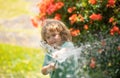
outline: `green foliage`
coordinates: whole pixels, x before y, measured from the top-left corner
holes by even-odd
[[[34,19],[34,24],[35,26],[37,22],[42,21],[47,18],[52,18],[63,21],[70,30],[73,37],[73,40],[76,44],[78,40],[77,38],[80,37],[79,39],[85,37],[83,36],[87,36],[89,34],[96,35],[104,34],[109,34],[113,35],[116,34],[120,34],[120,21],[119,23],[120,17],[120,12],[119,14],[120,8],[120,0],[74,0],[74,3],[73,0],[65,1],[67,0],[59,0],[61,1],[55,0],[45,0],[40,3],[38,3],[38,7],[40,11],[36,17]],[[82,42],[84,42],[84,40],[79,40]]]
[[[87,70],[91,77],[92,78],[96,78],[94,77],[101,78],[99,77],[104,78],[118,78],[120,75],[120,58],[119,60],[120,54],[120,36],[116,36],[112,37],[110,36],[106,36],[109,37],[100,41],[95,41],[94,39],[94,42],[89,42],[89,45],[92,47],[86,48],[83,52],[83,56],[87,58],[85,59],[88,59],[87,63],[86,63],[88,67],[86,70]],[[96,67],[94,67],[90,66],[90,65],[92,62],[91,63],[91,58],[95,58],[94,59],[95,64],[92,65]],[[102,76],[104,77],[101,77]]]
[[[0,72],[1,70],[0,75],[0,77],[11,78],[11,77],[16,78],[16,77],[19,78],[33,77],[34,78],[34,77],[41,78],[45,78],[48,76],[43,76],[40,71],[41,71],[41,67],[43,62],[44,57],[44,53],[43,53],[42,49],[29,48],[25,47],[16,46],[5,44],[0,44]]]

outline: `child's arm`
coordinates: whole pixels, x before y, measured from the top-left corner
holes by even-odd
[[[46,75],[50,72],[55,70],[55,63],[51,63],[48,65],[43,67],[41,71],[42,73],[42,74]]]

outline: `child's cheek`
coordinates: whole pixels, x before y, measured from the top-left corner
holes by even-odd
[[[57,35],[56,34],[55,39],[59,39],[60,37],[61,36]]]

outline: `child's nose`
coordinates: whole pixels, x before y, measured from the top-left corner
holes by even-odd
[[[55,38],[54,40],[54,37],[51,37],[50,40],[51,43],[54,42]]]

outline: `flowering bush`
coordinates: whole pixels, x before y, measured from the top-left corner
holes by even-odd
[[[66,23],[66,25],[70,28],[72,36],[77,36],[88,31],[92,33],[98,33],[102,31],[103,32],[109,31],[110,34],[113,35],[117,33],[118,34],[120,34],[119,26],[120,24],[120,20],[119,22],[120,16],[120,12],[119,14],[120,8],[120,1],[118,0],[68,0],[70,1],[62,0],[45,0],[39,3],[38,2],[39,13],[40,11],[39,15],[38,15],[34,18],[34,22],[33,22],[36,27],[39,20],[43,20],[47,18],[53,18],[59,20],[60,20]]]
[[[120,54],[120,37],[119,39],[120,33],[120,0],[44,0],[37,4],[37,5],[39,9],[39,13],[33,19],[32,17],[32,22],[35,27],[38,27],[42,20],[43,21],[47,18],[52,18],[63,21],[70,30],[71,34],[73,37],[73,41],[74,41],[76,45],[80,45],[81,42],[85,43],[88,42],[94,42],[95,40],[99,40],[99,41],[103,43],[102,45],[99,48],[99,46],[92,49],[93,53],[88,48],[88,55],[84,57],[89,58],[87,57],[89,54],[90,63],[88,63],[88,67],[91,67],[91,69],[87,68],[92,72],[96,72],[100,70],[110,76],[114,78],[117,78],[117,76],[115,75],[119,73],[120,73],[120,58],[119,60]],[[107,38],[111,38],[108,41],[107,39],[104,43],[102,41]],[[103,44],[106,43],[105,44],[107,43],[107,45],[103,46]],[[109,41],[113,41],[112,43]],[[115,53],[116,55],[113,54]],[[92,57],[94,58],[91,58]],[[116,74],[115,73],[116,71]]]

